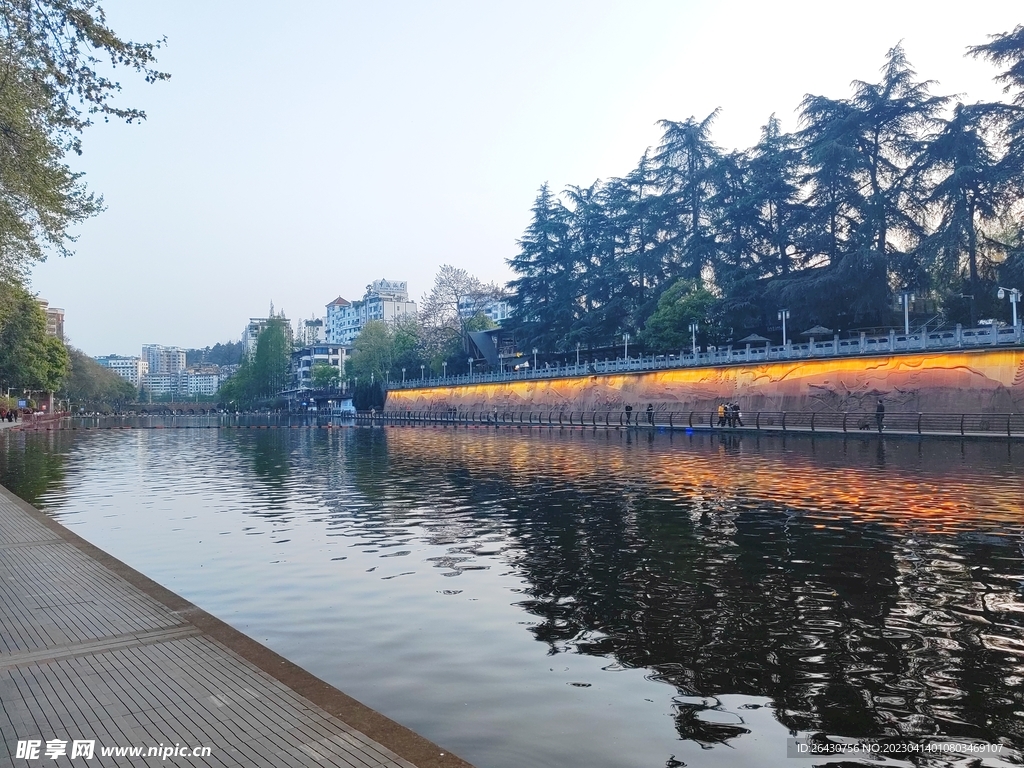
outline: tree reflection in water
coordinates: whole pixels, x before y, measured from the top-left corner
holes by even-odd
[[[747,731],[741,723],[708,716],[721,692],[771,697],[777,717],[788,729],[854,737],[947,735],[995,741],[1006,736],[1021,744],[1022,616],[1019,481],[1013,462],[1024,449],[1002,443],[917,442],[868,438],[706,437],[578,430],[469,432],[401,429],[356,433],[356,454],[387,444],[389,484],[372,472],[372,491],[444,509],[455,497],[482,510],[473,524],[486,525],[497,504],[515,544],[504,551],[530,583],[519,605],[537,620],[529,629],[552,653],[582,653],[607,658],[624,667],[642,668],[677,689],[675,724],[681,737],[704,744],[723,742]],[[988,471],[957,473],[980,462]]]

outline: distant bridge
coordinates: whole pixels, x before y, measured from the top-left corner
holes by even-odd
[[[214,402],[187,402],[136,403],[123,408],[123,413],[133,413],[137,415],[207,415],[217,413],[217,406]]]

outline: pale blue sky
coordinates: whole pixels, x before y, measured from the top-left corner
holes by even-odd
[[[450,262],[488,280],[507,281],[506,259],[513,255],[538,187],[547,180],[555,190],[629,172],[646,147],[658,143],[657,120],[702,116],[721,106],[715,139],[727,149],[750,145],[772,111],[793,129],[795,108],[806,92],[845,97],[852,79],[874,80],[886,50],[901,39],[921,77],[938,80],[937,92],[962,93],[971,101],[997,97],[992,66],[962,57],[963,49],[1022,22],[1018,2],[974,2],[967,13],[948,14],[932,2],[605,2],[334,2],[310,0],[288,4],[229,0],[104,1],[110,25],[133,39],[169,38],[159,62],[172,80],[149,87],[123,73],[124,102],[147,109],[149,120],[140,126],[98,125],[86,134],[84,156],[73,163],[105,199],[109,210],[82,226],[75,257],[49,261],[33,270],[32,289],[67,312],[66,331],[72,342],[91,354],[137,354],[143,343],[203,346],[238,338],[250,316],[264,316],[271,300],[291,318],[319,315],[334,297],[358,298],[373,278],[406,279],[417,301],[429,288],[439,265]]]

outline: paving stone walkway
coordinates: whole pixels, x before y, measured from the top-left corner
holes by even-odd
[[[141,765],[234,766],[330,766],[358,768],[470,768],[467,763],[351,699],[92,546],[0,487],[0,735],[0,766],[137,766]],[[176,749],[170,757],[103,756],[104,748]],[[36,760],[17,756],[18,742],[39,741]],[[93,757],[72,756],[76,741],[93,742]],[[49,741],[56,750],[65,752],[53,760],[46,756]],[[209,753],[192,755],[193,748],[209,748]],[[387,748],[365,732],[391,744]]]

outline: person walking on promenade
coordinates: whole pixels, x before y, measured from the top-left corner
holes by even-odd
[[[626,404],[625,409],[626,424],[627,426],[631,424],[632,412],[632,405]]]
[[[885,407],[882,399],[878,399],[875,413],[878,432],[881,434],[884,428]]]
[[[652,426],[654,425],[654,409],[653,404],[649,403],[646,410],[648,423]]]
[[[741,419],[741,412],[740,407],[736,402],[732,406],[732,412],[735,426],[744,427],[743,423]]]
[[[718,426],[722,427],[726,425],[726,409],[725,404],[721,403],[717,407],[718,419]]]

